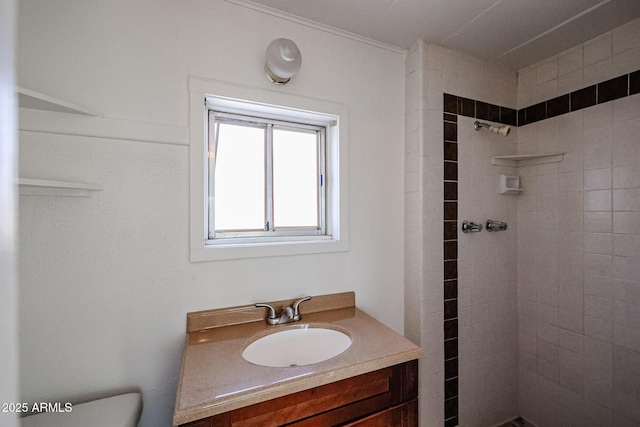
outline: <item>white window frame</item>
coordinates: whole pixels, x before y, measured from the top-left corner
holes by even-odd
[[[190,106],[190,261],[195,262],[217,260],[345,251],[349,249],[348,232],[348,126],[347,107],[340,103],[295,95],[280,91],[245,86],[191,76],[189,80]],[[313,236],[281,236],[251,239],[222,239],[212,242],[208,234],[208,144],[207,137],[209,110],[222,111],[229,114],[251,115],[289,122],[294,121],[325,127],[325,221],[325,233]]]
[[[214,130],[216,122],[227,123],[237,123],[264,129],[266,135],[265,142],[266,147],[265,166],[267,178],[265,183],[266,213],[267,221],[264,230],[246,231],[217,231],[215,227],[215,199],[213,173],[215,156],[209,156],[207,192],[208,196],[208,234],[207,245],[274,242],[291,240],[293,236],[302,237],[313,240],[331,238],[326,233],[326,207],[325,186],[323,181],[326,174],[325,165],[326,127],[323,125],[282,121],[269,118],[228,113],[217,108],[211,108],[209,112],[209,122],[207,139],[209,143],[209,152],[213,150]],[[318,220],[317,227],[298,227],[273,229],[272,217],[273,213],[273,191],[271,187],[273,172],[273,160],[271,152],[273,129],[284,129],[316,134],[317,164],[317,184]]]

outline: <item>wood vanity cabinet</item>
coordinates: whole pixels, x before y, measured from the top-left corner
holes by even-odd
[[[341,426],[376,427],[403,427],[418,426],[418,360],[408,362],[331,383],[311,389],[263,402],[182,425],[182,427],[246,427],[251,426],[268,427],[273,426],[316,427]]]

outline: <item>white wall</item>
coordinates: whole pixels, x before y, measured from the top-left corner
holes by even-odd
[[[15,54],[14,49],[16,25],[16,3],[12,0],[1,0],[0,5],[0,379],[0,403],[18,402],[18,336],[18,310],[16,268],[16,246],[17,229],[15,183],[17,151],[16,126],[17,122],[14,89],[14,68]],[[3,426],[12,427],[17,425],[17,415],[13,413],[0,412],[0,422]]]
[[[403,226],[404,54],[217,0],[199,1],[39,1],[20,2],[19,19],[18,75],[19,85],[102,111],[106,119],[20,111],[25,123],[37,123],[38,131],[20,131],[20,176],[102,183],[104,190],[91,198],[29,197],[20,198],[20,298],[21,401],[79,400],[130,389],[141,389],[145,403],[141,426],[168,426],[171,422],[187,312],[281,298],[354,290],[360,307],[399,332],[403,331]],[[262,69],[265,48],[274,37],[292,38],[299,46],[304,57],[301,73],[281,91],[344,103],[349,109],[350,251],[342,253],[196,263],[188,262],[188,146],[136,141],[126,130],[158,123],[154,135],[169,129],[182,136],[188,127],[188,74],[270,89]],[[64,129],[79,128],[97,129],[108,137],[118,127],[126,134],[118,138],[71,136]],[[46,128],[60,125],[63,129],[52,133]]]

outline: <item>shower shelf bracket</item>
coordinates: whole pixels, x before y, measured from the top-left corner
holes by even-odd
[[[103,186],[99,184],[62,181],[43,180],[39,179],[20,178],[18,180],[19,194],[23,196],[58,196],[81,197],[91,197],[97,191],[103,191]]]
[[[524,154],[518,155],[496,156],[492,158],[492,165],[497,166],[525,166],[558,162],[562,162],[565,152],[552,152],[550,153]]]

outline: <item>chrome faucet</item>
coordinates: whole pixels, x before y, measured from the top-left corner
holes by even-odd
[[[312,297],[308,296],[298,300],[294,303],[292,307],[284,307],[280,315],[277,315],[276,310],[272,305],[264,303],[258,303],[254,305],[257,307],[264,307],[269,309],[269,314],[267,318],[267,323],[270,325],[284,324],[301,320],[301,315],[299,309],[300,304],[311,299]]]

